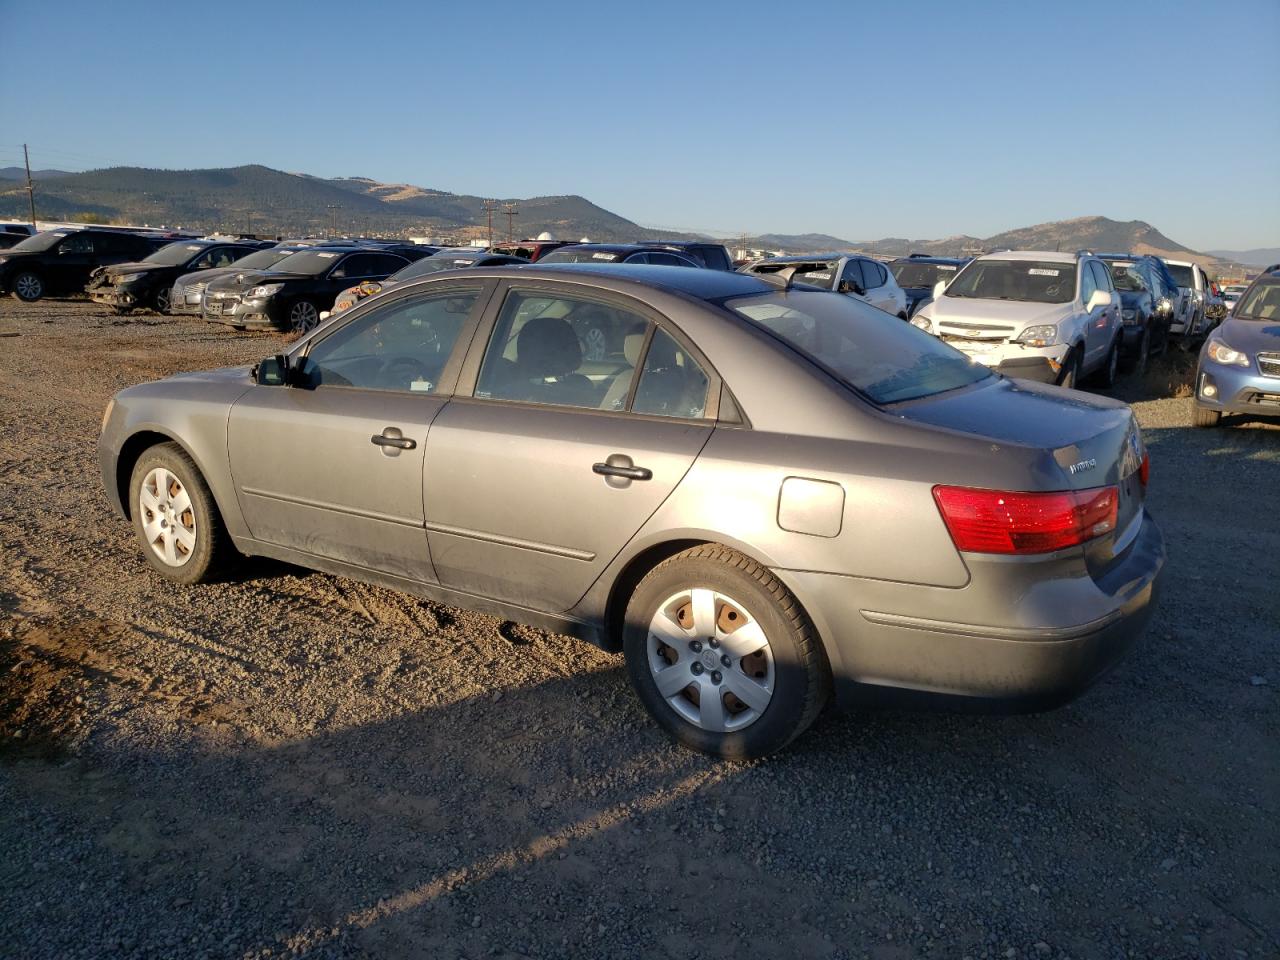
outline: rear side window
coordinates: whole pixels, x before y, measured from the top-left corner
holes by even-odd
[[[885,270],[879,263],[868,260],[859,261],[863,278],[863,287],[868,290],[880,287],[885,284],[887,277]]]
[[[60,243],[59,250],[68,253],[82,254],[87,253],[93,253],[95,249],[94,237],[89,234],[79,234],[68,237]]]
[[[655,329],[648,349],[632,407],[634,413],[690,419],[701,419],[705,414],[709,380],[699,364],[663,329]]]

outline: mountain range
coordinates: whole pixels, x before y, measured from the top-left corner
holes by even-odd
[[[1257,248],[1249,250],[1218,250],[1206,251],[1222,260],[1254,267],[1264,267],[1273,264],[1280,263],[1280,246],[1270,248]]]
[[[361,177],[325,178],[276,170],[260,164],[230,168],[177,170],[119,167],[76,173],[52,170],[35,172],[37,215],[49,220],[86,220],[285,235],[342,234],[447,234],[461,241],[488,236],[489,217],[484,198]],[[746,238],[747,247],[792,251],[851,250],[897,257],[913,252],[945,256],[1002,248],[1064,250],[1133,251],[1180,259],[1198,259],[1211,270],[1220,266],[1214,258],[1178,243],[1144,221],[1115,221],[1099,215],[1023,227],[987,237],[963,235],[934,240],[885,239],[852,241],[825,234],[767,234]],[[647,228],[575,195],[499,199],[493,211],[493,237],[530,237],[546,231],[557,237],[614,241],[642,239],[710,239],[699,235]],[[0,167],[0,217],[22,217],[28,211],[24,169]],[[1241,255],[1224,258],[1239,262],[1276,262],[1276,251],[1249,251],[1253,261]],[[511,222],[504,214],[507,203],[518,211]]]

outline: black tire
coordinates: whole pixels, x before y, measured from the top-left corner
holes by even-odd
[[[228,557],[234,549],[227,535],[214,499],[196,464],[177,443],[169,442],[151,447],[143,453],[134,466],[129,487],[129,507],[133,526],[145,559],[157,573],[172,581],[184,584],[202,583],[215,579],[225,566]],[[189,500],[195,543],[186,553],[178,565],[163,560],[146,531],[146,523],[158,516],[147,509],[142,500],[144,484],[152,470],[163,469],[176,479]]]
[[[783,584],[764,567],[723,545],[709,544],[689,549],[659,564],[644,577],[631,596],[626,613],[623,643],[629,678],[646,709],[671,736],[686,747],[713,756],[730,759],[761,758],[784,747],[811,725],[831,695],[831,672],[821,643],[805,612]],[[679,714],[658,689],[650,663],[650,624],[664,601],[681,591],[706,588],[734,599],[764,631],[772,657],[773,691],[766,707],[748,726],[728,732],[715,732],[702,728]]]
[[[295,333],[308,333],[320,324],[319,309],[315,302],[307,298],[300,298],[291,302],[286,313],[285,320],[286,330]]]
[[[171,302],[170,297],[171,287],[163,286],[154,294],[152,305],[156,313],[163,315],[169,314]]]
[[[1111,388],[1116,384],[1118,377],[1121,338],[1117,336],[1113,341],[1104,363],[1094,376],[1097,385],[1104,388]]]
[[[1220,411],[1203,408],[1197,405],[1194,408],[1193,416],[1194,426],[1204,428],[1210,428],[1219,426],[1222,415]]]
[[[1074,389],[1080,387],[1082,358],[1082,350],[1078,347],[1074,347],[1069,353],[1063,364],[1056,385]]]
[[[27,270],[19,272],[15,275],[10,285],[14,297],[25,302],[37,302],[47,293],[44,281],[40,274],[33,271]]]

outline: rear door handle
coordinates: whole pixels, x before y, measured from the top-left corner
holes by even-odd
[[[592,468],[594,473],[604,476],[610,476],[624,478],[630,480],[652,480],[652,471],[647,468],[636,466],[622,466],[605,463],[595,463]]]
[[[393,437],[381,435],[375,435],[370,438],[373,444],[385,447],[392,447],[404,450],[414,449],[417,443],[412,439],[401,437]]]
[[[646,481],[652,479],[652,471],[648,468],[635,465],[629,456],[621,454],[612,454],[603,462],[594,463],[592,469],[595,474],[604,476],[610,485],[625,486],[631,481]]]

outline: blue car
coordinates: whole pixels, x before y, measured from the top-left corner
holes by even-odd
[[[1209,335],[1200,352],[1195,384],[1195,422],[1197,426],[1210,427],[1218,425],[1223,414],[1242,414],[1257,418],[1280,418],[1280,265],[1275,265],[1259,276],[1244,293],[1226,320]]]

